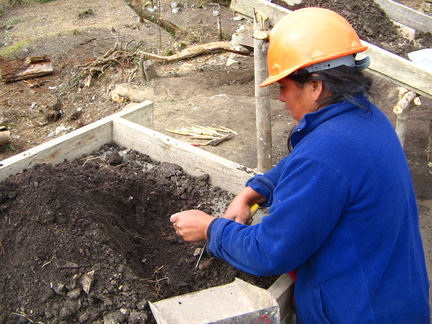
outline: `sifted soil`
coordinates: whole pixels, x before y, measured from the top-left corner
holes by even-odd
[[[206,177],[197,178],[186,175],[177,164],[153,162],[149,157],[130,150],[121,149],[114,144],[107,144],[99,151],[72,162],[66,162],[56,165],[39,165],[18,175],[11,176],[0,184],[0,211],[2,215],[0,227],[0,264],[0,323],[19,323],[28,321],[48,323],[96,323],[102,320],[106,323],[124,322],[141,324],[146,319],[153,320],[146,301],[154,301],[185,293],[232,282],[237,277],[265,288],[269,287],[276,277],[256,277],[239,271],[223,261],[204,255],[197,270],[195,266],[203,243],[190,244],[177,237],[169,221],[170,215],[181,210],[198,208],[214,215],[221,214],[233,195],[207,184]]]

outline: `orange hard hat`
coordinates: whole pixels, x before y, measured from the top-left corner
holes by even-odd
[[[276,23],[269,35],[268,62],[269,77],[259,86],[263,87],[273,83],[287,76],[300,68],[306,68],[310,72],[323,70],[342,65],[355,66],[355,59],[353,54],[364,51],[368,48],[363,46],[356,32],[347,20],[337,13],[327,9],[321,8],[310,7],[293,11]]]

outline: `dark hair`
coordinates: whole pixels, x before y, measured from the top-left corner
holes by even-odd
[[[309,73],[306,69],[301,69],[287,76],[287,77],[295,82],[297,86],[302,87],[309,81],[322,81],[323,85],[323,90],[321,98],[318,101],[318,105],[317,110],[326,106],[345,100],[366,110],[369,111],[369,107],[362,106],[356,99],[356,96],[363,94],[366,95],[370,93],[372,85],[372,79],[353,67],[344,66],[340,66],[331,69]],[[292,149],[290,142],[292,131],[288,139],[288,149],[290,153]]]
[[[296,82],[298,86],[302,86],[309,81],[322,81],[323,85],[323,97],[319,99],[319,107],[324,107],[345,100],[346,100],[358,106],[358,103],[355,97],[361,94],[369,94],[372,84],[372,79],[353,67],[344,66],[340,66],[331,69],[309,73],[306,69],[301,69],[287,76],[290,79]],[[367,109],[367,107],[361,107]]]

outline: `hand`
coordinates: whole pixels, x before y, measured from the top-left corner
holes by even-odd
[[[228,207],[223,216],[225,218],[230,219],[242,224],[247,224],[250,218],[250,208],[249,204],[243,202],[238,200],[233,200],[233,201]]]
[[[240,191],[240,192],[233,200],[225,212],[223,216],[225,218],[230,219],[242,224],[248,224],[251,222],[250,215],[250,207],[256,203],[260,203],[265,202],[265,198],[250,187],[246,187]]]
[[[174,229],[176,230],[176,234],[184,239],[185,241],[192,242],[202,241],[207,239],[207,228],[214,218],[214,217],[203,212],[199,210],[190,210],[178,213],[171,216],[170,220],[173,224]]]

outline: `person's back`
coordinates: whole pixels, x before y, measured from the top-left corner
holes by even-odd
[[[333,323],[362,323],[366,322],[387,323],[413,323],[417,316],[418,322],[428,322],[428,280],[419,228],[417,208],[410,173],[404,153],[390,122],[376,107],[371,106],[369,111],[359,107],[339,110],[339,106],[354,107],[349,103],[327,107],[305,118],[306,134],[294,133],[292,141],[297,141],[296,136],[301,138],[288,159],[293,160],[305,158],[330,167],[346,179],[346,183],[340,183],[340,190],[346,190],[347,202],[336,225],[320,248],[297,272],[296,293],[300,322],[311,323],[327,320]],[[315,197],[309,197],[312,205]],[[320,177],[319,170],[315,176]]]

